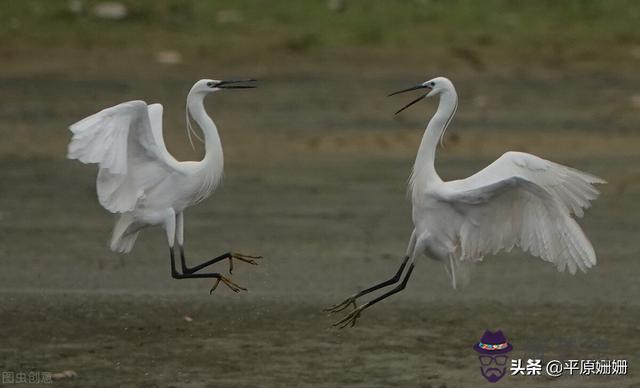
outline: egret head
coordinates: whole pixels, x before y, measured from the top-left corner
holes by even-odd
[[[224,89],[237,89],[254,88],[256,85],[248,85],[245,83],[255,82],[255,79],[226,80],[203,79],[196,82],[193,86],[190,93],[201,93],[206,94],[218,91]]]
[[[224,80],[202,79],[194,84],[188,93],[186,105],[186,115],[187,133],[192,147],[194,147],[192,139],[192,134],[201,141],[204,141],[196,132],[192,126],[190,119],[194,112],[194,108],[198,106],[202,107],[203,100],[208,94],[219,91],[223,89],[239,89],[254,88],[256,85],[247,85],[247,83],[255,82],[255,79]],[[210,119],[203,110],[199,114],[201,118],[203,114],[211,123],[212,126],[213,124]]]
[[[444,77],[437,77],[430,80],[408,88],[389,94],[391,96],[398,94],[415,90],[425,89],[427,91],[422,94],[416,99],[412,101],[398,110],[395,114],[397,114],[414,104],[425,98],[439,95],[447,91],[455,90],[453,85],[451,81]]]

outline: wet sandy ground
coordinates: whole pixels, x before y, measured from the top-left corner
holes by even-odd
[[[266,256],[258,268],[237,263],[233,278],[250,290],[238,295],[221,288],[209,296],[210,281],[175,281],[169,277],[167,250],[160,230],[145,231],[130,256],[118,256],[107,251],[112,218],[96,203],[94,188],[95,168],[62,159],[68,136],[65,125],[112,103],[138,96],[167,103],[169,145],[178,156],[190,155],[182,129],[182,95],[171,94],[191,82],[170,74],[166,78],[117,81],[118,77],[71,77],[55,73],[6,75],[0,80],[3,88],[0,127],[7,141],[2,143],[0,202],[0,324],[2,328],[0,367],[3,371],[77,371],[77,379],[55,384],[82,387],[229,387],[352,386],[463,387],[483,384],[472,347],[485,329],[503,329],[514,346],[513,358],[537,352],[551,358],[623,358],[629,360],[629,377],[563,377],[558,379],[509,377],[508,386],[639,386],[640,347],[637,218],[639,188],[637,112],[630,103],[637,80],[622,82],[623,76],[607,76],[617,86],[606,91],[610,103],[598,110],[599,101],[586,97],[592,77],[575,78],[560,88],[549,78],[529,80],[461,75],[461,113],[451,130],[447,148],[439,153],[439,169],[444,177],[453,178],[473,173],[508,149],[522,149],[599,175],[611,182],[581,223],[598,251],[599,265],[586,275],[559,274],[549,264],[515,253],[489,258],[475,269],[470,286],[451,291],[441,266],[422,258],[406,291],[365,312],[356,328],[339,331],[329,328],[336,317],[328,317],[321,309],[395,272],[411,229],[405,184],[417,146],[428,103],[398,120],[389,115],[402,102],[373,97],[411,82],[419,76],[365,75],[358,81],[344,75],[275,75],[271,85],[283,93],[218,96],[209,104],[222,132],[227,167],[224,186],[209,200],[186,213],[187,254],[195,262],[231,249]],[[74,86],[43,93],[38,86],[45,78],[58,87],[69,81]],[[537,80],[550,87],[519,96],[518,91]],[[528,110],[545,93],[550,95],[535,116]],[[294,109],[290,106],[304,97],[308,103]],[[345,91],[335,98],[329,90]]]
[[[530,304],[508,304],[461,301],[454,303],[394,301],[366,314],[360,327],[340,332],[326,328],[328,320],[315,303],[280,300],[241,300],[221,297],[211,299],[196,295],[189,296],[64,294],[39,296],[8,296],[10,307],[4,312],[4,333],[11,334],[3,345],[3,369],[8,370],[76,370],[78,379],[59,383],[68,386],[172,387],[339,386],[372,387],[395,386],[445,387],[480,386],[484,382],[478,371],[478,361],[470,347],[484,328],[499,325],[511,337],[515,347],[512,357],[526,357],[530,354],[539,354],[541,342],[548,358],[598,357],[629,358],[631,363],[637,362],[637,347],[628,342],[637,335],[637,308],[602,304],[581,306],[546,303]],[[632,386],[637,374],[627,377],[562,377],[552,381],[555,386]],[[551,381],[545,377],[505,377],[508,386],[542,385]],[[610,321],[617,321],[613,336]],[[595,316],[604,318],[598,322],[588,318]]]

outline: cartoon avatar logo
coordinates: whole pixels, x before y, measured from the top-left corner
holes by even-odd
[[[484,378],[491,383],[495,383],[501,379],[506,373],[508,357],[507,353],[513,349],[512,345],[508,343],[506,338],[501,330],[494,332],[486,330],[480,341],[473,346],[474,350],[479,353],[480,367],[481,373]]]

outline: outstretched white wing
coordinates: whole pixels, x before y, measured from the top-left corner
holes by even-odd
[[[446,183],[450,190],[445,199],[460,213],[459,236],[462,260],[480,260],[485,254],[496,253],[503,249],[509,250],[517,246],[533,255],[555,264],[561,272],[567,267],[572,274],[579,268],[584,271],[596,263],[596,255],[591,244],[571,215],[583,216],[583,210],[600,194],[593,184],[606,182],[601,179],[586,173],[551,162],[526,153],[508,152],[480,172],[466,179]]]
[[[139,199],[143,198],[146,192],[174,172],[180,172],[180,165],[167,151],[162,136],[162,108],[160,104],[147,105],[144,101],[129,101],[101,111],[70,126],[73,136],[68,148],[68,158],[77,159],[84,163],[97,163],[99,167],[97,182],[97,193],[101,205],[111,212],[126,212],[134,209]]]

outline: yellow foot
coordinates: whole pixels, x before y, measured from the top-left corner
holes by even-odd
[[[367,308],[368,304],[364,304],[364,305],[357,307],[346,316],[342,319],[333,324],[334,327],[338,327],[342,329],[348,326],[354,327],[357,320],[360,316],[363,310]]]
[[[247,292],[247,289],[235,283],[230,279],[226,277],[222,276],[218,277],[216,281],[213,286],[210,290],[210,294],[212,294],[221,282],[222,282],[233,291],[237,293],[238,292],[242,290]]]
[[[235,252],[233,254],[232,252],[229,258],[229,273],[231,274],[233,270],[233,259],[236,259],[252,265],[258,265],[258,262],[256,260],[262,259],[262,256],[255,256],[247,255]]]
[[[336,313],[341,311],[345,309],[351,305],[353,306],[354,310],[358,307],[357,306],[355,302],[356,298],[356,296],[354,295],[337,304],[330,307],[324,309],[324,311],[332,313]]]

